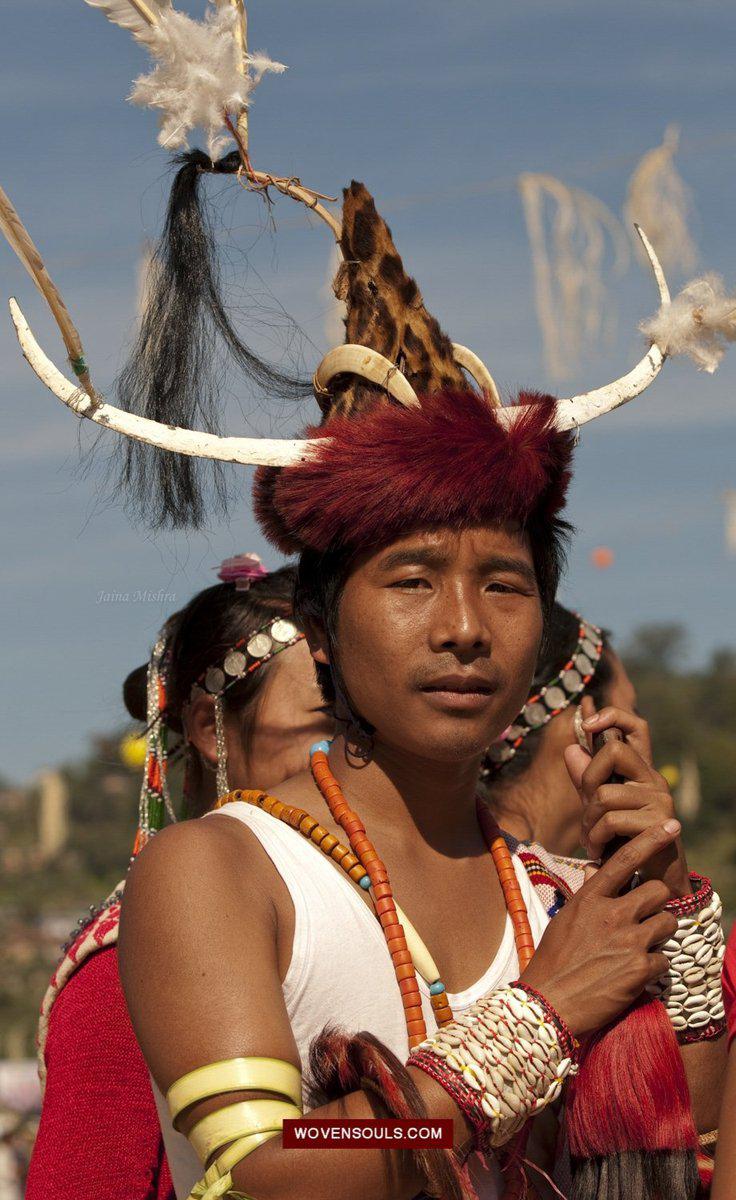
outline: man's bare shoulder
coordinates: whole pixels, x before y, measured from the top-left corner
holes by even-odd
[[[246,824],[222,813],[215,813],[203,818],[182,822],[162,830],[147,844],[132,866],[126,886],[123,909],[128,913],[155,900],[158,911],[163,906],[188,910],[194,905],[208,907],[208,900],[220,906],[230,901],[255,905],[258,909],[273,911],[273,896],[277,880],[273,864],[254,833]]]

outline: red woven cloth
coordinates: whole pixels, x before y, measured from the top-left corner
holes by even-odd
[[[110,946],[91,955],[65,985],[53,1006],[46,1048],[47,1082],[41,1120],[28,1175],[26,1200],[175,1200],[148,1071],[130,1022],[119,978],[116,947]]]

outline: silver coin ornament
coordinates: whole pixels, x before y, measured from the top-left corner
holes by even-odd
[[[565,706],[567,702],[567,696],[561,687],[556,686],[548,687],[545,693],[544,700],[547,709],[554,711]]]
[[[272,640],[268,633],[261,632],[254,635],[247,643],[247,651],[250,656],[254,658],[262,658],[272,650]]]
[[[207,691],[211,694],[217,694],[221,692],[224,686],[226,681],[224,672],[219,667],[212,667],[207,670],[205,677],[205,686]]]
[[[284,619],[278,619],[271,624],[270,631],[271,635],[274,640],[280,643],[286,643],[292,640],[299,632],[297,628],[291,621]]]
[[[544,703],[538,702],[534,702],[526,706],[522,712],[529,726],[533,728],[541,727],[548,719],[548,711]]]
[[[520,737],[524,736],[527,731],[525,727],[518,725],[513,725],[508,728],[505,740],[511,742],[515,741]]]
[[[238,650],[231,650],[224,659],[223,667],[226,674],[231,677],[237,677],[243,674],[245,670],[247,660],[245,654]]]
[[[515,753],[514,748],[502,742],[492,744],[489,748],[488,755],[492,762],[499,764],[507,761]]]
[[[590,659],[594,659],[598,656],[597,646],[586,637],[581,643],[580,648],[583,654],[584,654]]]
[[[568,695],[577,694],[583,687],[583,679],[581,673],[575,669],[569,669],[562,674],[561,681]]]
[[[574,659],[574,665],[581,675],[586,676],[590,675],[593,670],[593,666],[588,656],[582,653],[578,653]]]

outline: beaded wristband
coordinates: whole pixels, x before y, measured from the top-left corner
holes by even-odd
[[[501,1146],[510,1140],[528,1119],[558,1098],[565,1078],[578,1070],[572,1058],[578,1045],[566,1025],[538,994],[518,983],[490,993],[474,1004],[462,1015],[440,1029],[411,1052],[408,1063],[434,1078],[453,1098],[474,1131],[474,1149],[484,1151]]]
[[[725,1016],[721,980],[725,941],[721,924],[722,905],[708,878],[692,874],[693,894],[667,902],[665,909],[678,917],[678,927],[672,938],[661,947],[670,966],[659,990],[680,1043],[687,1044],[719,1037],[725,1031]]]

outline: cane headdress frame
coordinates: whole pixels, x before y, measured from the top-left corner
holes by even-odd
[[[100,425],[126,436],[175,453],[239,464],[283,467],[306,461],[314,444],[310,439],[282,439],[227,437],[171,427],[128,413],[83,391],[63,375],[45,353],[35,338],[16,300],[10,298],[10,312],[23,355],[41,382],[78,417],[85,417]],[[655,381],[667,356],[656,344],[652,344],[646,354],[629,372],[611,383],[589,392],[556,400],[555,427],[560,432],[575,429],[621,406],[639,395]],[[316,385],[325,391],[338,373],[349,373],[385,387],[392,396],[404,405],[414,407],[419,403],[416,396],[396,365],[361,346],[346,344],[328,353],[315,372]],[[456,358],[460,364],[476,370],[492,399],[496,418],[503,426],[510,427],[521,413],[518,405],[498,406],[497,391],[490,375],[472,353],[458,345]],[[670,294],[661,265],[644,231],[636,227],[651,263],[662,306],[670,303]]]
[[[355,465],[344,451],[352,433],[343,423],[367,416],[361,451],[380,461],[386,441],[391,438],[395,464],[416,463],[419,442],[432,443],[427,476],[410,471],[405,485],[419,491],[432,486],[433,455],[449,455],[458,476],[471,465],[467,497],[478,518],[487,518],[506,484],[501,470],[498,483],[479,507],[472,489],[484,485],[482,454],[495,473],[508,452],[522,473],[517,496],[499,510],[503,517],[524,520],[534,505],[542,504],[548,515],[562,506],[570,453],[562,450],[565,436],[643,393],[655,380],[667,358],[667,338],[657,337],[634,367],[615,381],[588,392],[560,399],[522,392],[513,403],[502,405],[492,375],[474,352],[448,338],[425,306],[417,284],[405,272],[389,231],[363,184],[353,183],[345,192],[341,220],[326,207],[329,197],[290,178],[253,168],[248,149],[249,96],[265,70],[283,70],[265,56],[248,54],[243,0],[217,5],[203,23],[193,22],[163,0],[87,0],[132,33],[155,57],[154,73],[137,81],[135,99],[162,110],[165,130],[182,105],[187,116],[176,143],[182,146],[198,112],[208,133],[211,158],[225,128],[238,149],[211,167],[236,172],[246,189],[266,194],[272,188],[307,207],[328,227],[343,256],[334,287],[347,304],[346,343],[329,351],[314,371],[314,391],[322,413],[322,424],[301,438],[228,437],[139,414],[108,403],[91,384],[81,341],[31,239],[4,193],[0,193],[0,226],[51,304],[82,387],[61,373],[37,342],[16,300],[10,300],[11,315],[23,353],[38,378],[73,412],[138,443],[192,459],[260,466],[255,503],[260,516],[272,501],[276,514],[267,531],[282,548],[323,547],[336,522],[314,532],[313,512],[304,518],[305,491],[334,468],[349,474]],[[212,92],[203,91],[200,76],[168,28],[187,20],[232,84],[226,99],[219,92],[226,83],[213,72]],[[637,228],[659,291],[660,318],[672,302],[662,267],[643,230]],[[191,171],[209,170],[207,157],[199,153]],[[172,101],[168,84],[175,75],[178,90]],[[297,529],[286,510],[298,509]],[[386,410],[385,419],[375,419],[376,406]],[[426,510],[419,503],[414,514],[419,519]],[[404,452],[397,448],[406,435]]]

